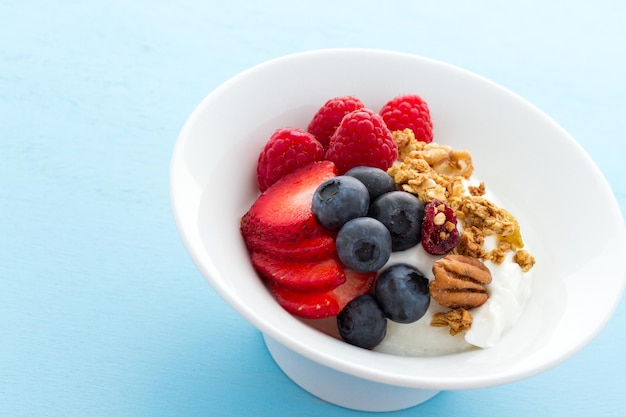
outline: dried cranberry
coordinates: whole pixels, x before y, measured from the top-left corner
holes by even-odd
[[[457,220],[454,212],[449,206],[442,202],[437,200],[433,200],[426,204],[422,226],[422,244],[424,249],[429,253],[435,255],[441,255],[446,253],[458,245],[460,239],[460,235],[457,226]]]

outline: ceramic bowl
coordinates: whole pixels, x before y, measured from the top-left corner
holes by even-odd
[[[421,403],[442,390],[459,390],[505,384],[543,372],[575,354],[599,333],[619,303],[625,283],[626,228],[615,197],[600,171],[580,146],[564,129],[527,101],[495,83],[460,68],[423,57],[387,51],[355,49],[340,49],[304,52],[275,59],[242,72],[215,89],[193,111],[179,135],[171,160],[170,191],[175,221],[186,248],[206,280],[230,306],[262,332],[271,355],[286,375],[307,391],[331,403],[358,410],[383,411],[402,409]],[[404,357],[360,349],[302,323],[280,307],[254,272],[238,228],[240,219],[258,195],[255,177],[256,158],[271,133],[280,126],[306,127],[314,112],[330,97],[352,95],[361,99],[366,106],[377,111],[389,98],[406,93],[420,94],[430,105],[436,142],[471,151],[477,174],[500,199],[505,207],[519,218],[526,243],[537,257],[531,296],[519,321],[494,347],[434,357]]]

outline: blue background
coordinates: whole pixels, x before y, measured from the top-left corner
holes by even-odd
[[[226,305],[202,278],[185,252],[174,225],[168,197],[168,173],[170,157],[178,132],[195,106],[216,86],[245,68],[288,53],[328,47],[381,48],[417,54],[455,64],[496,81],[537,105],[570,132],[594,159],[613,188],[624,214],[626,210],[625,77],[626,3],[617,0],[573,1],[308,1],[239,1],[161,0],[60,1],[0,0],[0,416],[353,416],[365,414],[326,404],[291,383],[268,356],[259,333]],[[421,406],[393,414],[400,416],[607,416],[622,415],[626,406],[626,307],[623,301],[605,329],[589,346],[567,362],[540,375],[501,387],[442,393]],[[549,215],[556,217],[568,207],[554,207]],[[580,218],[583,227],[592,220]]]

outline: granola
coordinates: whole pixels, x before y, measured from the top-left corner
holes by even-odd
[[[536,261],[533,255],[532,255],[526,250],[522,249],[517,251],[513,257],[513,261],[519,265],[523,272],[528,272],[534,265]]]
[[[424,204],[435,199],[444,202],[453,208],[464,229],[461,238],[461,242],[454,252],[497,263],[503,262],[508,252],[515,252],[514,260],[526,273],[534,264],[534,258],[526,251],[518,255],[519,250],[524,247],[518,220],[506,210],[484,197],[486,190],[484,182],[474,185],[465,185],[465,180],[470,179],[474,169],[470,152],[462,150],[455,150],[448,146],[435,143],[418,142],[410,129],[405,130],[392,132],[392,136],[398,145],[399,153],[399,162],[391,167],[388,172],[400,188],[416,195]],[[484,236],[497,236],[498,246],[490,251],[483,250]]]
[[[463,331],[470,330],[473,318],[470,312],[463,308],[460,308],[443,313],[444,312],[436,313],[431,320],[431,326],[438,327],[442,327],[449,326],[450,328],[449,333],[453,336]]]
[[[474,226],[472,226],[462,231],[460,241],[453,253],[464,255],[480,259],[485,258],[488,252],[483,249],[484,241],[485,241],[483,233],[480,229]]]
[[[466,151],[457,151],[448,146],[435,143],[426,143],[417,141],[409,128],[402,131],[396,131],[391,134],[398,145],[400,163],[392,166],[387,172],[394,178],[395,183],[405,191],[415,194],[424,204],[435,199],[447,203],[449,199],[459,199],[465,191],[462,181],[470,178],[474,168],[471,159],[471,155]]]

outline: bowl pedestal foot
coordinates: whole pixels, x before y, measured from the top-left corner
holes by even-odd
[[[378,412],[401,410],[415,406],[428,400],[440,392],[439,390],[418,389],[394,386],[364,379],[335,370],[313,361],[289,349],[267,336],[263,335],[264,341],[271,356],[284,373],[299,386],[316,397],[333,404],[354,410]]]

